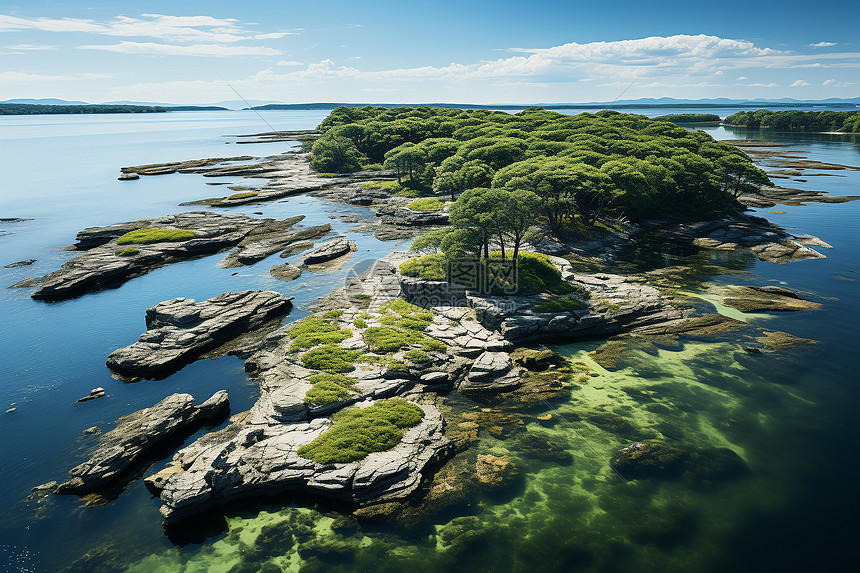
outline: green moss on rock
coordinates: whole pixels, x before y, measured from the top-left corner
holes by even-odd
[[[132,256],[140,253],[139,249],[131,247],[119,250],[114,253],[118,256],[123,257]]]
[[[158,228],[145,228],[131,231],[124,234],[117,239],[117,245],[138,244],[148,244],[162,242],[179,242],[188,240],[197,236],[197,232],[189,230]]]
[[[290,335],[293,339],[293,343],[290,348],[291,352],[313,347],[322,344],[337,344],[349,338],[352,334],[351,330],[343,329],[320,317],[312,316],[297,322],[290,330]]]
[[[355,362],[361,354],[359,351],[343,349],[335,344],[327,344],[310,350],[302,355],[301,360],[306,367],[330,373],[345,373],[355,370]]]
[[[424,413],[419,406],[398,398],[379,401],[366,408],[353,408],[339,411],[333,415],[333,425],[325,432],[309,443],[299,448],[298,455],[320,463],[346,463],[363,459],[370,453],[384,451],[392,448],[400,442],[406,429],[413,427],[423,419]]]
[[[309,378],[309,382],[314,386],[306,392],[304,402],[321,405],[344,401],[350,399],[350,390],[358,390],[354,385],[356,380],[340,374],[327,373],[314,375]]]

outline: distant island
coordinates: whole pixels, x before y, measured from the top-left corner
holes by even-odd
[[[725,125],[752,128],[763,128],[784,131],[827,132],[860,133],[860,112],[839,112],[831,111],[807,112],[790,110],[782,111],[772,111],[764,109],[753,111],[741,111],[727,117],[724,121]]]
[[[53,114],[102,114],[147,113],[161,113],[175,111],[203,111],[226,110],[227,108],[216,106],[173,106],[169,107],[115,104],[84,104],[62,105],[0,103],[0,115],[30,115]]]
[[[714,114],[669,114],[665,115],[654,117],[655,120],[664,121],[675,123],[719,123],[721,120],[721,116]]]

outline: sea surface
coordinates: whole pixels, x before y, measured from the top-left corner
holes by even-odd
[[[237,357],[199,360],[164,380],[123,383],[111,377],[103,362],[112,350],[131,343],[144,331],[144,309],[172,297],[207,298],[228,290],[271,289],[296,298],[287,322],[303,317],[312,301],[341,285],[350,271],[409,243],[379,241],[337,217],[370,218],[372,212],[303,195],[229,211],[278,218],[302,214],[308,226],[331,222],[334,234],[345,234],[359,246],[345,266],[284,283],[267,275],[271,266],[285,262],[275,256],[240,270],[217,267],[224,254],[171,265],[112,289],[57,303],[32,301],[29,289],[5,289],[14,282],[53,271],[75,254],[65,250],[80,229],[184,211],[177,203],[227,194],[201,175],[175,174],[117,182],[121,166],[216,157],[275,155],[289,149],[288,143],[238,144],[235,135],[270,131],[256,114],[236,111],[134,115],[0,116],[0,155],[3,159],[0,217],[30,220],[0,223],[0,265],[36,258],[34,265],[0,270],[0,413],[0,447],[0,571],[165,571],[447,571],[466,568],[482,571],[810,571],[839,570],[851,566],[860,532],[858,420],[860,389],[856,366],[860,256],[860,202],[757,209],[757,213],[798,234],[813,234],[831,245],[824,258],[777,265],[741,255],[712,252],[679,255],[654,246],[651,253],[631,255],[630,267],[638,271],[680,264],[702,270],[683,287],[705,301],[719,302],[704,291],[707,284],[781,284],[823,305],[818,311],[778,314],[731,314],[755,325],[817,341],[801,360],[771,371],[752,371],[735,360],[736,342],[689,342],[680,350],[642,354],[633,366],[610,373],[587,355],[603,341],[563,345],[557,349],[595,374],[565,397],[524,418],[527,429],[561,446],[573,456],[566,464],[522,457],[506,436],[485,432],[476,446],[479,452],[511,456],[524,472],[520,482],[489,497],[476,492],[465,504],[435,517],[431,528],[379,527],[331,531],[339,508],[304,498],[230,510],[206,527],[166,532],[159,521],[158,503],[137,480],[110,502],[61,495],[26,501],[32,487],[64,476],[98,439],[82,432],[93,425],[108,431],[116,418],[152,404],[172,392],[188,392],[201,400],[226,387],[233,412],[245,411],[259,394]],[[683,481],[629,480],[614,473],[606,462],[617,448],[655,436],[692,446],[730,448],[742,457],[749,470],[737,479],[704,487]],[[785,134],[714,127],[704,129],[718,139],[737,138],[779,142],[813,160],[860,167],[858,136]],[[860,195],[860,171],[805,171],[802,181],[779,179],[778,184],[840,195]],[[327,114],[315,111],[262,112],[270,126],[282,130],[314,128]],[[738,110],[652,109],[634,110],[649,116],[704,111],[725,116]],[[615,414],[624,421],[621,428],[593,424],[594,413]],[[109,397],[81,404],[74,401],[101,385]],[[558,423],[544,427],[533,416],[551,412]],[[263,180],[217,179],[215,183],[258,184]],[[307,549],[313,540],[328,551]],[[146,471],[163,468],[163,459]]]

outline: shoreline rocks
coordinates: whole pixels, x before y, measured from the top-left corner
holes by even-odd
[[[806,310],[814,310],[820,308],[820,304],[802,299],[793,291],[781,287],[771,286],[760,287],[756,286],[742,286],[730,285],[726,287],[727,296],[722,303],[743,312],[797,311]]]
[[[142,461],[147,453],[159,443],[188,431],[196,426],[223,416],[229,410],[229,400],[225,390],[221,390],[200,405],[195,406],[193,397],[188,394],[172,394],[155,405],[138,411],[118,419],[114,429],[102,435],[88,460],[69,471],[70,480],[57,487],[56,494],[83,494],[95,491],[121,479],[136,464]]]
[[[187,298],[178,298],[162,302],[146,311],[146,331],[135,344],[113,351],[108,358],[106,364],[112,371],[127,377],[165,377],[206,352],[241,334],[258,328],[271,319],[286,314],[292,306],[291,299],[272,291],[244,291],[236,293],[227,292],[207,300],[198,302]]]
[[[304,265],[311,265],[323,263],[339,258],[356,250],[356,246],[354,242],[350,241],[345,237],[338,237],[325,243],[304,257]]]

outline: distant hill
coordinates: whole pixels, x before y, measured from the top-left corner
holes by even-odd
[[[722,98],[691,100],[668,98],[645,98],[636,100],[621,100],[613,102],[562,103],[508,104],[403,103],[331,103],[267,104],[244,109],[263,110],[331,110],[341,106],[351,108],[369,105],[394,108],[421,105],[444,108],[471,109],[492,109],[511,110],[534,106],[549,109],[605,109],[609,107],[615,109],[638,108],[662,108],[699,107],[704,108],[729,107],[745,107],[756,108],[769,107],[780,108],[802,106],[827,105],[829,107],[840,107],[853,108],[860,105],[860,98],[831,98],[824,100],[806,101],[784,98],[777,100],[741,100]]]
[[[217,111],[226,110],[226,108],[214,106],[173,106],[169,107],[122,104],[57,104],[53,105],[45,104],[17,103],[0,102],[0,115],[32,115],[55,114],[103,114],[126,113],[156,113],[186,111]]]

